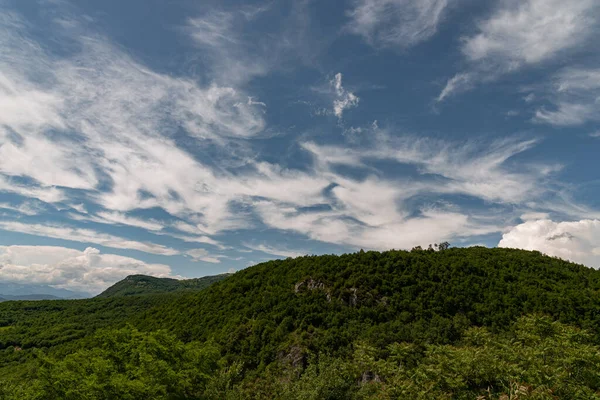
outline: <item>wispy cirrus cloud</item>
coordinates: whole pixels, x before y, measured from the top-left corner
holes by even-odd
[[[448,5],[448,0],[358,0],[354,2],[354,7],[347,13],[351,20],[346,27],[350,32],[362,36],[367,43],[377,47],[394,47],[403,49],[411,47],[432,37],[437,31],[439,24],[443,21]]]
[[[192,249],[185,252],[185,255],[190,256],[195,262],[201,261],[216,264],[221,262],[218,256],[213,255],[209,253],[206,249],[199,248],[197,249]]]
[[[247,231],[271,230],[351,248],[405,248],[439,241],[501,232],[519,213],[550,210],[539,199],[555,189],[551,178],[562,166],[527,161],[538,140],[512,137],[486,140],[433,139],[380,128],[376,123],[348,141],[348,130],[340,135],[340,121],[360,100],[340,72],[319,89],[327,104],[326,114],[338,117],[323,122],[328,135],[312,135],[303,128],[280,135],[275,142],[264,141],[275,107],[287,123],[284,100],[296,94],[285,70],[276,62],[289,56],[297,42],[261,30],[247,33],[245,22],[255,21],[269,10],[245,9],[228,11],[213,10],[195,17],[182,16],[183,27],[177,30],[193,43],[190,65],[168,74],[143,63],[132,50],[115,43],[77,17],[50,26],[52,44],[33,34],[17,13],[0,15],[0,192],[11,193],[11,213],[27,214],[26,202],[37,201],[48,203],[47,208],[68,208],[71,223],[56,225],[54,216],[39,214],[34,225],[29,218],[0,222],[2,230],[164,255],[180,255],[205,263],[227,262],[223,255],[188,247],[216,247],[219,252],[232,251],[234,242],[248,243]],[[356,1],[351,17],[359,34],[376,47],[408,48],[433,37],[449,7],[446,1],[365,1]],[[541,11],[531,5],[541,0],[528,0],[528,6],[504,3],[489,20],[481,23],[479,34],[464,42],[463,52],[470,67],[455,78],[442,98],[481,81],[480,71],[511,71],[557,58],[563,51],[549,49],[534,56],[519,49],[511,62],[500,61],[519,38],[503,38],[500,21],[524,18]],[[256,95],[281,90],[266,82],[253,94],[254,80],[276,69],[285,87],[281,105]],[[283,256],[304,254],[300,250],[259,240],[250,244],[257,251]],[[166,241],[168,246],[112,235],[118,226],[124,236],[142,234]],[[580,93],[583,88],[572,83],[556,91]],[[583,1],[570,12],[580,15]],[[565,37],[580,36],[574,28]],[[351,116],[361,118],[362,107]],[[307,17],[312,9],[303,2]],[[293,157],[280,153],[284,147]]]
[[[211,78],[228,85],[244,83],[257,76],[264,75],[272,66],[271,58],[274,53],[268,53],[255,41],[249,40],[241,28],[247,23],[254,18],[256,14],[248,14],[248,10],[224,11],[211,10],[203,15],[189,19],[186,31],[192,38],[198,47],[203,50],[204,54],[210,58],[210,62],[206,66],[210,73]]]
[[[574,126],[583,124],[589,121],[596,121],[600,120],[600,69],[594,68],[571,68],[564,69],[554,76],[549,87],[546,88],[550,100],[554,105],[550,108],[542,107],[537,109],[533,121],[558,126]]]
[[[160,277],[173,277],[169,266],[161,264],[150,264],[133,258],[110,254],[103,254],[97,249],[89,247],[83,251],[55,246],[0,246],[0,280],[6,282],[49,285],[56,288],[65,288],[96,294],[129,275],[136,274],[142,274]]]
[[[523,204],[544,195],[543,182],[559,167],[510,162],[514,157],[536,145],[536,140],[520,140],[513,138],[487,143],[472,141],[460,144],[449,144],[442,141],[412,137],[394,138],[386,134],[377,134],[371,143],[361,143],[357,146],[324,146],[308,142],[303,145],[314,157],[316,171],[323,176],[327,176],[331,183],[325,207],[308,211],[290,204],[265,200],[255,204],[255,209],[264,223],[273,228],[298,232],[315,240],[358,247],[381,249],[390,248],[405,248],[463,236],[482,235],[502,230],[506,221],[461,209],[461,205],[440,201],[440,196],[466,195],[498,206],[511,208],[516,204]],[[399,166],[413,166],[415,175],[410,178],[385,178],[373,165],[382,161],[395,162]],[[370,174],[362,180],[339,173],[339,165],[362,169]],[[432,197],[438,199],[432,202],[428,199]]]
[[[85,243],[92,243],[112,248],[134,250],[153,254],[164,255],[176,255],[181,253],[179,251],[159,244],[136,241],[100,232],[90,229],[70,227],[70,226],[54,224],[39,224],[14,221],[0,221],[0,229],[7,231],[16,232],[32,235]]]
[[[84,214],[85,215],[74,214],[70,214],[70,218],[74,220],[87,221],[111,225],[126,225],[144,229],[150,231],[161,231],[165,226],[158,221],[150,219],[145,219],[129,216],[127,214],[118,212],[106,212],[102,211],[94,215]]]
[[[30,216],[36,215],[44,211],[44,208],[38,204],[30,201],[27,201],[20,204],[16,205],[9,203],[3,202],[5,203],[0,203],[0,209],[9,210],[16,212],[19,214]]]
[[[479,83],[493,80],[504,74],[549,62],[563,55],[579,51],[582,45],[591,39],[592,35],[598,33],[596,28],[600,10],[598,3],[593,0],[577,0],[566,2],[559,0],[529,0],[523,1],[503,0],[496,8],[489,17],[478,23],[477,32],[463,39],[461,50],[469,67],[464,71],[457,74],[449,80],[437,98],[438,103],[455,94],[471,89]]]
[[[310,253],[306,251],[302,251],[292,250],[282,247],[276,247],[272,246],[262,243],[258,244],[246,242],[242,244],[247,248],[252,250],[283,257],[291,257],[293,258],[303,256]]]

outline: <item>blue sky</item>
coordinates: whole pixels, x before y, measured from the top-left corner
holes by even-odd
[[[76,1],[58,0],[0,0],[0,281],[26,282],[95,293],[131,272],[160,276],[195,277],[240,269],[275,257],[412,247],[445,241],[457,246],[481,245],[535,249],[596,268],[600,266],[600,178],[597,166],[600,149],[600,3],[594,0],[499,0],[491,1],[403,0],[204,2],[185,0]]]

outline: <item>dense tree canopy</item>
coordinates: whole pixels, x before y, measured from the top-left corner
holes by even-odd
[[[203,290],[70,301],[10,302],[0,303],[0,359],[1,399],[101,399],[105,398],[214,399],[278,398],[287,399],[391,399],[395,398],[486,399],[585,399],[600,398],[600,272],[531,251],[477,248],[461,249],[366,252],[337,256],[311,256],[268,262],[243,270]]]

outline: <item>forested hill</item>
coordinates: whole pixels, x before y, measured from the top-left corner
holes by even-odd
[[[538,252],[498,248],[471,247],[435,251],[419,250],[413,251],[361,252],[343,255],[310,256],[266,262],[241,271],[199,293],[181,297],[148,312],[143,323],[152,329],[166,328],[186,340],[204,340],[214,338],[228,351],[239,355],[247,363],[266,366],[293,344],[305,349],[335,351],[342,350],[358,338],[383,346],[392,342],[451,343],[459,339],[462,331],[469,326],[486,326],[497,332],[505,329],[520,316],[529,313],[545,313],[565,323],[572,323],[600,334],[600,271],[546,256]]]
[[[154,294],[191,290],[201,290],[206,288],[212,284],[221,280],[232,274],[219,274],[221,275],[209,276],[198,278],[181,280],[166,278],[159,278],[143,275],[131,275],[113,285],[96,297],[100,298],[128,296]]]
[[[104,398],[209,399],[501,399],[600,399],[600,271],[528,251],[475,247],[429,250],[366,252],[342,255],[309,256],[267,262],[242,270],[200,291],[178,291],[140,296],[121,296],[70,301],[10,302],[0,303],[0,399],[100,399]]]

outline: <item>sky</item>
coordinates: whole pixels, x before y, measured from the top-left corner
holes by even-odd
[[[128,275],[138,273],[164,277],[196,277],[239,270],[268,259],[369,250],[406,249],[446,241],[458,247],[478,245],[532,249],[598,269],[600,262],[600,5],[597,0],[373,0],[327,1],[61,0],[0,0],[0,282],[28,283],[95,294]]]

